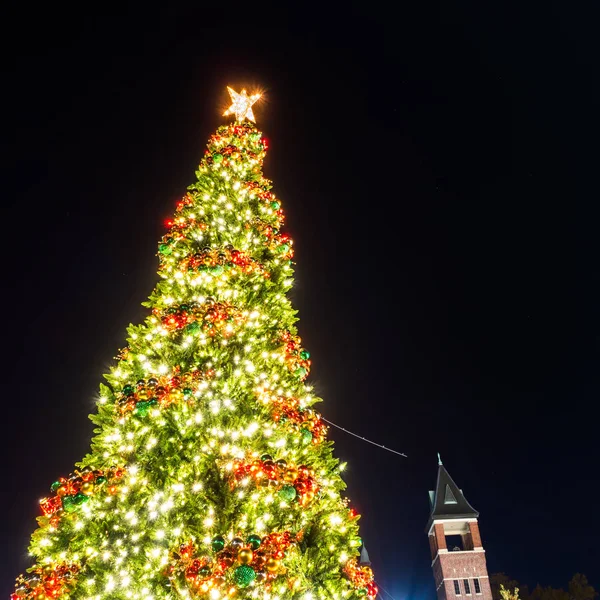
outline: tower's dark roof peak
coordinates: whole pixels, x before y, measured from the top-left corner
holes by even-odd
[[[453,519],[476,518],[480,515],[469,503],[466,499],[462,491],[456,484],[444,466],[438,452],[438,470],[437,481],[435,491],[429,491],[431,511],[427,527],[428,532],[434,519]]]

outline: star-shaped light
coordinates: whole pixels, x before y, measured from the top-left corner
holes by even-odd
[[[256,93],[251,96],[248,96],[246,90],[244,88],[240,94],[235,91],[230,87],[227,87],[229,93],[231,97],[232,103],[230,107],[225,111],[224,116],[235,114],[236,120],[241,122],[247,119],[254,122],[255,118],[251,106],[261,97],[261,93]]]

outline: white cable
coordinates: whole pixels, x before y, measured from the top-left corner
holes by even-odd
[[[362,440],[394,454],[407,458],[407,455],[392,449],[388,448],[385,446],[372,441],[366,438],[356,434],[328,420],[321,416],[322,420],[335,427],[349,434]]]

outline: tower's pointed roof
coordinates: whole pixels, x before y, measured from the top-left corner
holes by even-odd
[[[453,519],[476,518],[480,515],[469,503],[444,466],[438,453],[438,471],[436,487],[434,491],[429,492],[431,511],[426,530],[428,532],[433,521],[439,519]]]
[[[363,542],[360,551],[359,565],[371,565],[370,559],[366,547]]]

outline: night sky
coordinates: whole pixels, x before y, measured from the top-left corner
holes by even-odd
[[[266,100],[255,106],[258,124],[271,143],[264,168],[287,214],[287,230],[295,240],[296,280],[292,299],[299,312],[299,332],[314,361],[311,375],[326,419],[409,455],[404,459],[332,429],[337,456],[349,463],[346,478],[379,583],[397,600],[435,597],[425,525],[440,452],[446,467],[477,511],[490,572],[504,571],[523,583],[564,586],[574,572],[583,572],[600,588],[596,402],[600,391],[598,294],[599,290],[598,183],[599,99],[597,14],[569,2],[458,2],[398,3],[393,13],[376,3],[340,5],[337,10],[308,2],[284,9],[258,3],[182,6],[172,2],[159,13],[146,4],[108,14],[68,12],[51,3],[39,13],[29,5],[2,18],[7,34],[2,55],[3,360],[1,594],[9,595],[16,575],[29,565],[25,551],[43,497],[54,479],[69,472],[88,449],[97,387],[125,339],[125,328],[146,316],[142,305],[157,280],[156,246],[177,201],[183,194],[229,99],[224,86],[265,89]]]

